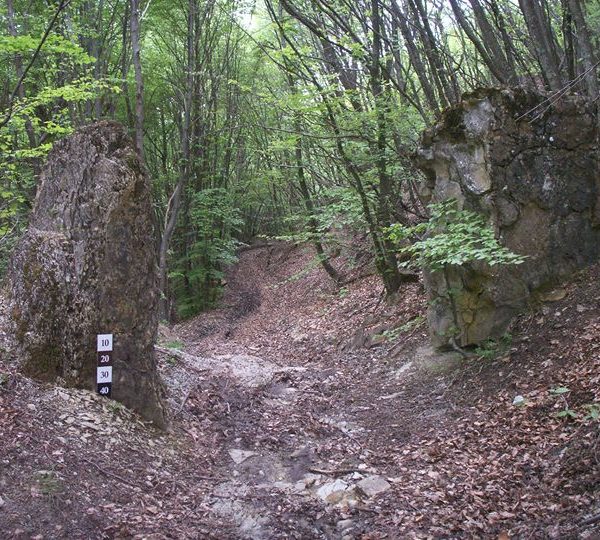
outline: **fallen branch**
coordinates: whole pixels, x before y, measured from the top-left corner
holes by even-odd
[[[596,524],[596,523],[600,522],[600,513],[599,513],[595,515],[582,521],[579,525],[580,527],[592,525]]]
[[[100,467],[95,463],[87,459],[82,457],[81,460],[91,465],[98,471],[102,474],[109,477],[119,481],[131,487],[136,488],[141,488],[137,485],[118,475]]]
[[[308,468],[309,472],[330,476],[339,476],[349,474],[356,472],[364,472],[359,469],[354,468],[338,469],[330,470],[314,468]]]

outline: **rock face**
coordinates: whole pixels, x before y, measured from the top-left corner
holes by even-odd
[[[501,336],[506,331],[511,319],[536,298],[537,294],[598,259],[600,255],[600,179],[598,165],[598,141],[597,106],[578,96],[568,96],[557,99],[522,89],[507,90],[485,89],[466,96],[462,102],[447,111],[439,124],[424,134],[416,162],[426,175],[425,198],[434,203],[455,197],[460,207],[476,211],[486,216],[501,243],[514,252],[528,257],[523,265],[492,268],[479,264],[448,268],[446,272],[426,273],[426,286],[430,300],[429,322],[434,346],[448,345],[450,335],[456,334],[458,343],[466,345]]]
[[[162,398],[163,390],[157,372],[153,345],[157,331],[157,303],[158,297],[155,240],[150,185],[124,128],[116,123],[103,122],[83,128],[54,146],[43,172],[28,230],[15,250],[9,269],[11,312],[24,370],[33,377],[79,387],[96,388],[96,334],[112,333],[114,337],[112,396],[162,428],[167,423]]]

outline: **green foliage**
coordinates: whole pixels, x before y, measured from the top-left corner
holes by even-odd
[[[177,356],[173,354],[169,354],[166,358],[166,362],[171,366],[173,366],[177,365],[178,361],[179,360]]]
[[[556,415],[558,418],[573,419],[577,418],[578,414],[567,406],[563,410],[557,413]]]
[[[571,389],[563,385],[559,385],[552,388],[548,391],[551,395],[559,399],[563,409],[555,414],[555,417],[570,420],[579,420],[584,422],[591,421],[596,421],[600,420],[600,403],[594,402],[583,405],[579,411],[570,407],[567,398],[571,391]]]
[[[42,494],[46,496],[53,496],[58,494],[63,491],[64,488],[63,483],[56,472],[52,470],[40,470],[35,472],[33,478],[37,489]]]
[[[84,65],[94,63],[95,59],[85,52],[81,46],[74,42],[60,35],[50,35],[44,44],[43,51],[44,55],[54,54],[62,56],[77,64]],[[41,36],[21,35],[20,36],[0,35],[0,54],[24,54],[33,53],[41,40]]]
[[[184,344],[179,340],[173,340],[168,342],[167,342],[163,345],[167,348],[173,349],[180,350],[183,348]]]
[[[485,341],[477,347],[475,348],[474,352],[478,357],[488,359],[493,359],[498,357],[505,353],[509,350],[512,343],[512,336],[507,333],[502,336],[499,340],[491,339]]]
[[[408,246],[399,248],[400,252],[409,255],[410,259],[406,264],[416,264],[426,267],[432,271],[439,271],[448,266],[459,266],[469,263],[480,262],[492,266],[524,263],[525,257],[513,253],[498,242],[492,229],[481,214],[467,210],[458,210],[456,199],[450,199],[443,202],[430,205],[430,221],[411,227],[395,224],[388,228],[388,237],[398,245],[416,236],[423,238]]]
[[[425,322],[425,318],[421,316],[418,316],[395,328],[391,329],[385,330],[379,334],[376,334],[376,336],[380,336],[386,341],[394,341],[400,337],[404,333],[411,331],[420,326]]]
[[[367,227],[358,195],[352,188],[340,187],[335,186],[324,190],[321,195],[323,203],[319,206],[319,210],[316,216],[318,223],[318,231],[323,235],[329,231],[341,230],[347,228],[353,231],[365,231]]]
[[[337,292],[337,295],[339,299],[342,299],[349,295],[349,289],[346,287],[340,287]]]
[[[318,200],[314,201],[316,205],[314,213],[310,214],[304,210],[292,213],[283,219],[283,223],[288,229],[287,233],[273,236],[274,239],[292,242],[300,244],[317,240],[330,246],[340,246],[342,235],[338,234],[344,230],[351,233],[365,232],[367,228],[358,196],[352,189],[340,187],[333,187],[322,190]],[[315,225],[313,229],[311,223]]]
[[[600,403],[592,403],[584,405],[584,409],[588,412],[584,418],[584,420],[600,421]]]
[[[220,296],[225,268],[237,261],[236,253],[240,242],[233,236],[238,232],[243,223],[230,193],[223,188],[210,188],[192,194],[191,202],[189,230],[193,235],[194,239],[183,257],[178,260],[176,268],[170,275],[174,283],[178,304],[178,314],[184,318],[193,315],[213,305]]]
[[[549,390],[549,392],[553,395],[558,396],[569,393],[570,391],[571,390],[567,387],[563,386],[557,386],[559,387],[554,387]]]
[[[120,402],[113,400],[109,400],[108,404],[108,408],[112,413],[117,414],[125,410],[125,407]]]

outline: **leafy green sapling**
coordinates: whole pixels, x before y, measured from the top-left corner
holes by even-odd
[[[525,257],[512,252],[498,242],[492,229],[481,214],[468,210],[458,210],[456,198],[429,205],[430,217],[428,222],[409,227],[399,224],[393,224],[388,229],[389,238],[399,246],[407,240],[418,238],[418,240],[399,249],[400,253],[409,255],[409,259],[402,264],[406,266],[423,266],[434,272],[442,270],[451,265],[458,266],[475,262],[482,262],[491,266],[524,263]]]

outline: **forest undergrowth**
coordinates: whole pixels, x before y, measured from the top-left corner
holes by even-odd
[[[384,301],[378,277],[365,276],[339,289],[319,267],[310,267],[311,249],[276,243],[242,252],[239,263],[229,273],[221,307],[160,331],[160,365],[173,418],[169,433],[158,432],[121,407],[90,392],[37,383],[17,373],[4,320],[0,366],[0,524],[2,538],[362,538],[596,538],[599,531],[600,438],[594,403],[598,401],[600,328],[595,311],[600,300],[599,267],[584,272],[552,298],[518,320],[507,339],[479,349],[469,358],[434,353],[427,346],[424,296],[420,283],[406,284],[394,305]]]

